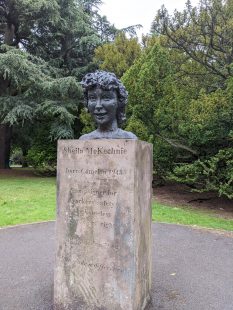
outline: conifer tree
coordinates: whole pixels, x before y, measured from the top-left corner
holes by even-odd
[[[51,123],[49,135],[54,138],[65,137],[73,137],[72,128],[80,101],[81,91],[76,79],[69,75],[80,77],[87,70],[92,52],[98,43],[98,37],[91,25],[91,19],[85,11],[80,2],[56,0],[49,1],[43,0],[34,1],[23,0],[0,1],[0,104],[0,169],[9,167],[10,144],[13,124],[25,124],[25,122],[47,117]]]

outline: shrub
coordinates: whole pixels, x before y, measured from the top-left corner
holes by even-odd
[[[207,160],[199,160],[191,164],[187,164],[175,167],[175,168],[172,174],[170,174],[170,179],[178,182],[187,184],[196,187],[195,191],[201,192],[210,191],[214,191],[218,192],[219,196],[225,196],[232,200],[233,196],[233,148],[230,148],[226,150],[220,150],[216,155],[211,157]]]

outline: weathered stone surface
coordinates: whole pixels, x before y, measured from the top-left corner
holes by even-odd
[[[97,310],[143,310],[150,298],[151,278],[151,192],[152,170],[152,146],[148,143],[136,140],[90,140],[86,141],[74,140],[59,141],[58,148],[58,164],[57,223],[57,249],[55,275],[54,305],[56,310]]]

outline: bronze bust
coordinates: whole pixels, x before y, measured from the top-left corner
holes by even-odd
[[[91,133],[85,134],[80,137],[80,140],[103,139],[138,139],[133,133],[122,130],[118,127],[125,119],[125,105],[126,107],[128,93],[123,85],[112,72],[101,71],[97,71],[95,72],[86,74],[81,83],[84,91],[85,105],[97,124],[97,129]]]

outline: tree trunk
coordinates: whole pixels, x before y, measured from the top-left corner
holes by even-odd
[[[8,169],[9,167],[10,148],[11,144],[12,129],[9,125],[0,123],[0,169]],[[9,80],[4,80],[3,77],[0,77],[0,96],[3,95],[7,88],[9,84]],[[1,119],[0,121],[1,123]]]
[[[22,148],[22,156],[23,154],[22,167],[24,168],[28,167],[27,159],[26,159],[28,151],[27,149]]]
[[[10,168],[9,164],[10,156],[10,145],[12,133],[12,127],[9,126],[4,124],[0,124],[0,169],[8,169]]]
[[[6,28],[5,33],[4,44],[11,45],[13,45],[15,34],[15,25],[14,25],[10,23],[9,23],[7,27]]]
[[[9,163],[10,159],[11,137],[12,139],[12,127],[6,124],[0,124],[0,169],[9,169],[10,167]],[[15,33],[16,30],[15,23],[12,22],[11,19],[12,18],[10,14],[8,14],[6,26],[4,36],[4,44],[11,45],[13,45],[14,41]],[[0,76],[0,96],[4,95],[6,92],[10,82],[7,77],[4,80],[3,76]]]

